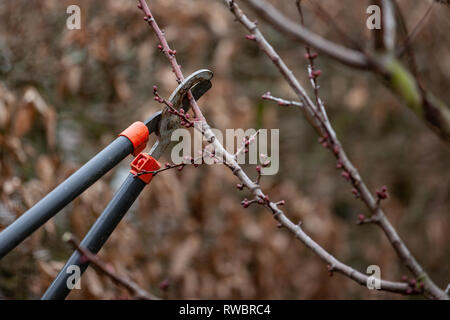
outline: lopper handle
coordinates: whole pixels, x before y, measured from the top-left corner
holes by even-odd
[[[120,136],[62,183],[0,233],[0,259],[8,253],[41,226],[79,195],[131,153],[140,152],[147,142],[149,131],[145,124],[141,122],[135,122],[120,134]]]

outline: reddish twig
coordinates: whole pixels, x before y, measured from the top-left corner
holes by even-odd
[[[168,112],[171,114],[177,115],[180,119],[180,125],[187,128],[192,127],[194,127],[194,121],[191,120],[189,114],[185,112],[183,108],[179,110],[178,110],[172,106],[174,105],[159,95],[157,86],[153,86],[154,100],[165,105],[169,108]]]
[[[186,160],[189,160],[189,163],[171,164],[167,162],[164,167],[157,170],[150,171],[144,170],[141,171],[135,174],[135,176],[139,176],[147,174],[151,174],[155,177],[158,173],[173,169],[178,169],[178,171],[182,171],[186,165],[192,165],[197,168],[199,165],[198,160],[203,159],[203,154],[202,156],[195,158],[191,157]]]
[[[139,0],[138,8],[142,10],[145,13],[144,20],[148,22],[154,31],[160,43],[158,47],[165,55],[171,64],[172,66],[172,70],[176,76],[177,83],[181,83],[184,79],[180,66],[176,59],[176,50],[172,50],[169,46],[163,31],[161,30],[156,21],[153,17],[151,12],[145,0]],[[187,94],[189,100],[196,119],[202,121],[204,118],[201,111],[194,98],[190,90]]]
[[[116,284],[125,288],[134,296],[138,299],[145,300],[159,300],[161,299],[143,289],[136,283],[127,277],[118,275],[96,255],[87,249],[81,246],[72,234],[67,233],[62,237],[65,241],[72,245],[72,247],[80,253],[85,261],[89,261],[95,270],[103,274],[111,279]]]

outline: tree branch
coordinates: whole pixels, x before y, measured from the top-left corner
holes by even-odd
[[[320,52],[349,66],[363,69],[367,69],[369,66],[369,61],[363,53],[340,45],[326,39],[312,32],[287,18],[272,6],[265,1],[253,0],[244,0],[258,15],[269,22],[273,27],[297,40],[310,45]]]
[[[316,243],[297,225],[287,218],[283,211],[279,207],[285,201],[276,202],[272,202],[267,195],[263,193],[260,185],[250,179],[237,162],[234,156],[226,151],[223,146],[215,136],[205,119],[201,114],[200,108],[199,110],[202,121],[200,130],[206,139],[214,148],[214,154],[219,158],[223,159],[223,162],[242,183],[240,189],[247,188],[253,195],[258,202],[272,212],[274,218],[289,230],[295,234],[297,238],[314,251],[319,257],[330,265],[331,271],[335,271],[343,274],[347,276],[361,284],[366,285],[368,277],[352,268],[340,262]],[[392,282],[382,280],[380,289],[393,292],[410,293],[411,288],[405,283]],[[181,80],[182,74],[178,64],[174,56],[168,56],[174,67],[174,71],[178,78]],[[147,7],[146,11],[150,12],[144,0],[140,0],[140,3],[143,8]],[[157,26],[153,17],[151,27]],[[164,34],[156,32],[158,36],[164,37]],[[160,39],[161,43],[167,43],[164,39]],[[226,1],[231,4],[234,1]],[[257,30],[256,25],[253,30]]]
[[[284,215],[285,214],[275,214],[275,218],[292,233],[306,246],[322,259],[329,266],[328,269],[331,272],[336,271],[348,277],[361,285],[366,286],[369,278],[368,276],[339,261],[316,243],[306,234],[300,226],[295,224]],[[413,290],[410,284],[406,283],[381,280],[381,290],[405,294],[418,294],[419,292]]]
[[[318,106],[314,105],[309,97],[292,72],[273,48],[260,31],[255,23],[250,20],[242,11],[234,0],[224,0],[237,20],[252,34],[252,40],[256,42],[261,50],[268,56],[300,99],[304,105],[303,111],[307,119],[320,135],[323,143],[333,154],[337,159],[337,167],[342,170],[342,176],[352,184],[371,213],[372,219],[383,231],[392,245],[401,260],[417,279],[423,281],[425,291],[434,298],[439,299],[448,299],[449,297],[437,286],[436,286],[410,252],[386,217],[380,206],[379,199],[375,199],[363,181],[358,172],[348,158],[330,123],[327,118],[324,106],[321,102]],[[281,223],[287,223],[283,218]]]
[[[298,41],[309,45],[319,51],[344,64],[355,68],[368,70],[381,77],[383,83],[392,91],[399,96],[414,113],[420,118],[438,135],[446,142],[450,144],[450,108],[442,101],[437,98],[420,85],[417,79],[392,55],[378,55],[368,52],[364,53],[345,48],[326,40],[302,27],[302,26],[291,21],[276,9],[264,0],[243,0],[262,18],[271,24],[274,28]],[[386,38],[393,38],[393,29],[392,27]],[[390,39],[388,43],[393,42]]]

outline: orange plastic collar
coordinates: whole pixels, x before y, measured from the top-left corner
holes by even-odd
[[[148,139],[149,135],[149,131],[147,127],[143,122],[137,121],[132,124],[126,129],[121,133],[120,132],[119,136],[124,136],[129,139],[132,143],[134,148],[133,155],[136,156],[143,151],[146,146]]]
[[[151,180],[154,175],[150,173],[144,174],[141,173],[148,171],[153,171],[157,170],[161,168],[161,166],[158,161],[148,154],[144,153],[139,153],[136,157],[130,164],[131,168],[130,172],[146,183],[148,184]]]

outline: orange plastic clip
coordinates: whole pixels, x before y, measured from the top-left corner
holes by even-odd
[[[147,127],[143,122],[137,121],[132,124],[126,129],[121,133],[120,132],[119,136],[124,136],[129,139],[132,143],[134,148],[133,155],[136,156],[143,151],[146,146],[148,139],[149,135],[149,131]]]
[[[131,168],[130,172],[136,176],[144,182],[148,184],[151,180],[154,174],[148,173],[143,173],[143,172],[159,170],[161,166],[158,161],[148,154],[144,153],[139,153],[136,157],[130,164]]]

